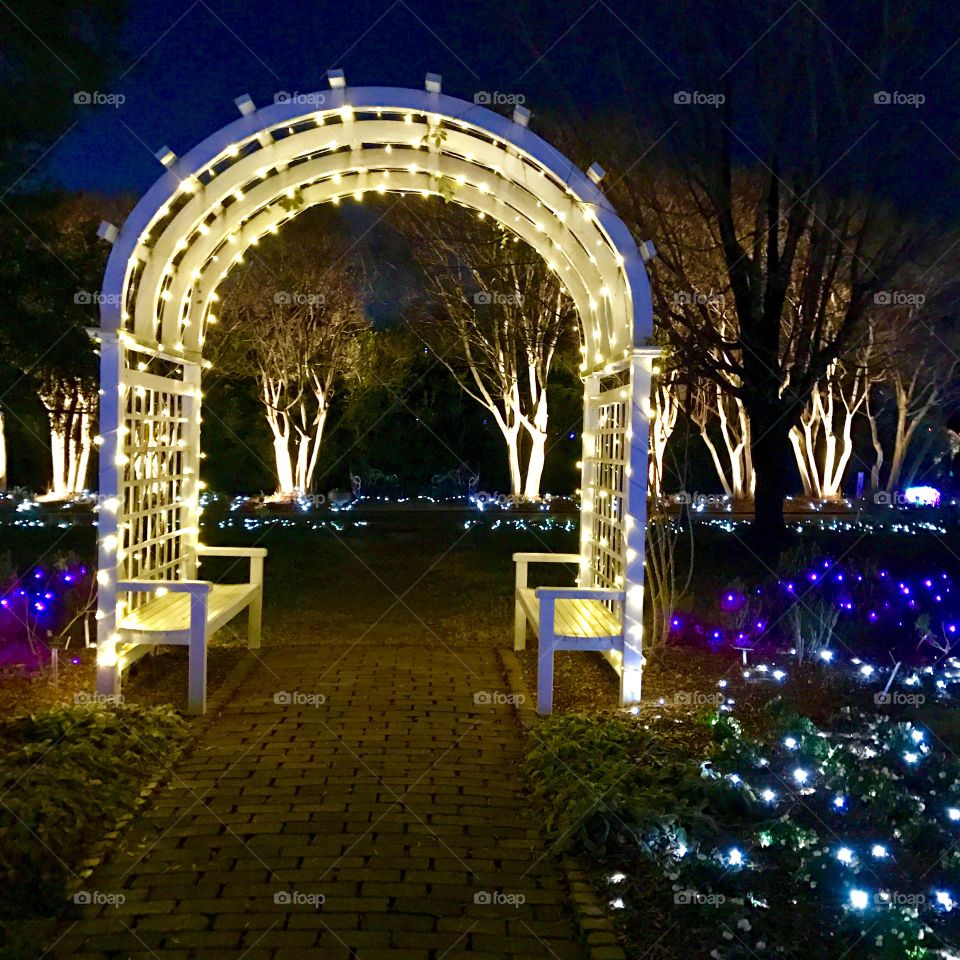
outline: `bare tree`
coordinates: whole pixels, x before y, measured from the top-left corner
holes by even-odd
[[[650,419],[650,459],[648,471],[648,482],[651,497],[659,497],[663,495],[664,463],[667,446],[676,426],[681,406],[683,389],[679,381],[679,371],[672,367],[658,373],[654,381],[652,392],[652,407],[653,415]]]
[[[288,498],[311,489],[331,401],[340,381],[352,370],[358,349],[357,335],[368,328],[357,269],[346,258],[346,247],[308,213],[250,252],[251,262],[228,279],[220,322],[212,329],[210,340],[219,364],[228,376],[256,378],[265,416],[273,437],[278,495]]]
[[[608,192],[641,239],[653,238],[659,254],[651,266],[655,310],[669,331],[682,368],[716,382],[724,393],[739,397],[749,416],[753,467],[756,472],[755,528],[764,544],[774,545],[784,533],[783,504],[794,471],[790,434],[831,364],[851,351],[864,335],[864,318],[876,293],[888,289],[902,262],[921,262],[938,238],[936,205],[906,186],[915,163],[902,148],[909,133],[907,111],[887,110],[888,95],[881,95],[885,79],[909,71],[910,51],[931,22],[919,8],[878,16],[870,4],[854,2],[850,21],[859,24],[856,34],[830,28],[831,13],[821,1],[794,8],[779,0],[763,0],[744,8],[733,26],[727,10],[682,2],[671,7],[661,45],[670,62],[674,94],[660,122],[638,129],[639,109],[624,119],[622,131],[607,121]],[[710,307],[692,298],[676,303],[676,291],[710,290],[699,281],[706,270],[716,291],[729,298],[730,327],[720,330]],[[640,67],[623,75],[625,92],[649,103],[648,78]],[[774,28],[790,15],[788,34]]]
[[[551,370],[562,338],[576,328],[574,304],[556,275],[536,252],[501,224],[450,205],[405,213],[399,223],[414,242],[414,254],[428,281],[430,292],[443,309],[443,316],[420,326],[424,337],[466,393],[492,414],[506,445],[512,494],[539,498],[548,440],[548,386]]]
[[[792,427],[790,435],[805,495],[815,499],[835,500],[842,497],[844,478],[854,452],[854,423],[857,416],[867,406],[875,374],[870,365],[870,352],[868,348],[849,360],[837,360],[828,367],[822,382],[815,384],[808,407],[801,413],[799,425]]]
[[[93,427],[97,410],[97,392],[95,383],[81,377],[72,377],[62,373],[46,376],[38,386],[38,395],[47,413],[50,433],[52,480],[49,495],[56,500],[75,495],[84,489],[93,445]]]
[[[955,283],[947,271],[927,271],[918,279],[905,279],[907,286],[895,292],[885,292],[877,321],[880,332],[876,341],[882,369],[877,390],[873,391],[864,406],[864,413],[868,421],[874,457],[871,467],[871,486],[874,491],[892,492],[911,483],[936,443],[947,444],[946,422],[960,402],[960,386],[956,383],[960,369],[960,345],[956,326],[957,294]]]

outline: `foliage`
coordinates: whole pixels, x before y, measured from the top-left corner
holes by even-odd
[[[147,708],[119,705],[77,705],[19,718],[0,725],[0,738],[5,748],[0,760],[0,793],[5,797],[0,809],[0,918],[54,915],[65,907],[65,887],[70,873],[77,870],[92,841],[112,827],[121,814],[130,809],[147,775],[161,765],[185,731],[184,722],[168,707]]]
[[[762,955],[800,959],[814,951],[835,960],[857,949],[875,958],[934,957],[938,947],[956,944],[960,933],[950,881],[956,879],[960,760],[934,750],[925,731],[909,723],[841,711],[833,730],[825,732],[778,701],[771,705],[771,737],[750,741],[725,706],[708,716],[715,745],[707,758],[679,755],[628,715],[552,717],[534,733],[526,767],[549,837],[589,857],[606,871],[616,870],[607,883],[626,926],[649,930],[642,914],[644,863],[653,864],[672,885],[671,920],[683,918],[685,935],[697,938],[714,960]]]

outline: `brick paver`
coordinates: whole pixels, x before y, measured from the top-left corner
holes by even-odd
[[[328,960],[431,960],[581,957],[562,886],[525,801],[518,765],[523,749],[495,652],[359,645],[350,649],[329,646],[270,651],[131,829],[120,848],[92,876],[86,886],[96,900],[63,935],[52,957],[182,960]]]

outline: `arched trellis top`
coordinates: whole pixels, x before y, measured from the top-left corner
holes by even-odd
[[[630,233],[596,183],[603,172],[591,167],[589,176],[526,126],[529,114],[519,109],[512,120],[478,105],[441,94],[436,79],[423,91],[383,87],[346,87],[335,73],[329,91],[294,96],[257,110],[246,96],[236,101],[242,115],[178,159],[167,147],[157,154],[168,169],[139,202],[114,240],[105,276],[101,309],[101,330],[123,331],[141,346],[195,362],[200,357],[207,324],[216,320],[217,286],[248,247],[308,206],[377,193],[437,194],[499,220],[537,250],[553,268],[576,303],[584,331],[584,372],[598,371],[645,345],[651,332],[651,303],[643,259]]]

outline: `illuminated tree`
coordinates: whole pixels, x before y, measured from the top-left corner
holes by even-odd
[[[242,266],[228,279],[223,298],[222,320],[212,329],[211,342],[219,366],[227,376],[255,378],[267,423],[273,436],[278,496],[289,497],[311,490],[331,401],[341,381],[352,372],[358,349],[357,336],[369,327],[363,304],[359,273],[345,245],[308,212],[249,253],[251,263]]]

